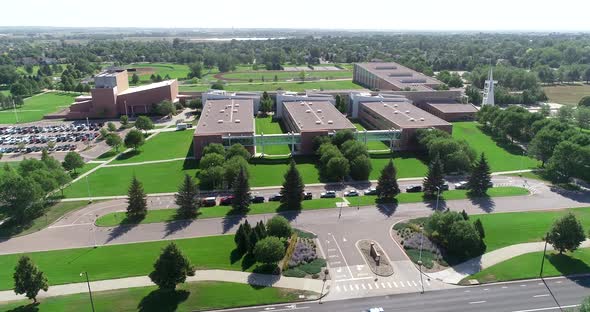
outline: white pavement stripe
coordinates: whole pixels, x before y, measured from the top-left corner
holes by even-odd
[[[550,294],[543,294],[541,295],[534,295],[533,298],[546,297],[550,296],[548,295]]]
[[[487,302],[488,301],[482,301],[484,300],[480,301],[469,302],[469,304],[479,304]]]
[[[405,287],[403,281],[400,281],[400,283],[401,287]]]
[[[386,288],[385,283],[382,282],[381,284],[382,288]]]
[[[429,287],[431,285],[429,281],[430,280],[426,280],[426,283]]]
[[[82,223],[80,224],[71,224],[63,225],[49,226],[48,229],[61,228],[67,227],[82,226],[86,226],[94,224],[92,223]]]
[[[342,287],[345,293],[346,292],[348,291],[346,287],[346,285],[342,285]]]
[[[415,285],[413,286],[418,286],[418,284],[414,281],[411,282]]]
[[[387,282],[388,287],[391,288],[392,288],[392,286],[390,282]]]
[[[398,286],[396,282],[394,280],[393,283],[396,288],[398,288]]]
[[[370,283],[368,284],[367,285],[370,290],[374,289],[373,288]]]
[[[563,306],[559,307],[550,307],[533,309],[523,310],[516,310],[511,312],[532,312],[538,311],[557,310],[561,310],[564,308],[569,309],[567,308],[572,308],[580,306],[580,304],[576,304],[576,305]]]
[[[358,284],[355,284],[356,291],[357,290],[359,290],[360,289]]]
[[[366,290],[365,284],[361,284],[361,285],[364,291],[365,290]]]
[[[340,286],[337,285],[336,287],[336,291],[340,292],[341,290]]]
[[[375,287],[375,289],[379,289],[379,285],[376,283],[374,283]]]
[[[352,278],[354,277],[350,268],[345,257],[338,243],[333,234],[330,235],[332,236],[334,243],[335,243],[337,248],[339,252],[342,256],[342,260],[343,260],[345,264],[347,269],[348,269],[351,279]]]

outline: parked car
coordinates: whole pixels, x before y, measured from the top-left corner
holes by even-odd
[[[348,190],[344,192],[344,196],[347,197],[355,197],[360,195],[358,191],[356,190],[350,189],[352,190]]]
[[[406,191],[408,193],[412,193],[421,192],[422,190],[422,186],[418,185],[407,186]]]
[[[310,192],[304,192],[303,195],[303,199],[306,200],[311,200],[312,198],[312,193]]]
[[[467,189],[468,187],[468,182],[466,181],[461,181],[459,182],[454,184],[455,189],[459,190],[463,189]]]
[[[327,192],[322,192],[320,195],[321,198],[336,198],[336,192],[334,191],[325,191]]]
[[[449,185],[448,183],[444,183],[441,187],[441,189],[439,190],[444,191],[448,191],[449,189]]]
[[[251,195],[250,198],[252,203],[263,203],[265,199],[263,196],[259,195]]]
[[[376,188],[369,188],[364,191],[364,195],[377,195],[377,191]]]
[[[216,197],[206,197],[201,200],[201,205],[207,207],[216,206]]]
[[[220,205],[231,205],[234,198],[234,196],[232,195],[228,196],[225,196],[220,199]]]
[[[280,194],[274,194],[269,197],[269,201],[280,201],[282,199],[282,195]]]

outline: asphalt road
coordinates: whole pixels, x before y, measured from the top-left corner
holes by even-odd
[[[461,287],[450,290],[428,291],[423,294],[415,293],[333,301],[324,301],[321,305],[317,302],[253,307],[240,309],[231,309],[231,311],[258,312],[292,311],[327,312],[355,312],[366,311],[370,308],[383,308],[384,312],[396,311],[447,312],[477,311],[482,312],[524,312],[547,311],[559,311],[558,303],[564,310],[575,309],[585,297],[589,295],[590,277],[558,278],[545,279],[545,284],[541,279],[466,287]]]

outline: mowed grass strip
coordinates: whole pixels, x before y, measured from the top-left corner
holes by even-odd
[[[530,193],[527,189],[519,187],[497,187],[488,190],[488,195],[491,197],[516,196],[527,195]],[[365,206],[377,204],[377,196],[373,195],[366,195],[368,196],[350,197],[346,199],[350,202],[350,206],[358,206],[356,205]],[[412,203],[424,201],[423,192],[409,193],[403,193],[399,194],[396,198],[398,204],[405,203]],[[440,200],[452,200],[465,199],[469,198],[466,190],[451,190],[441,193]]]
[[[285,80],[300,79],[301,73],[300,71],[244,71],[240,72],[223,73],[222,79],[238,79],[244,81],[249,81],[249,79],[258,82],[267,82],[274,81],[275,77],[279,80]],[[345,78],[352,79],[352,70],[324,71],[305,70],[305,79],[340,79]]]
[[[91,280],[99,280],[148,275],[153,269],[153,264],[161,252],[162,248],[172,241],[158,241],[153,242],[103,246],[96,248],[83,248],[27,253],[41,270],[45,272],[50,285],[81,282],[80,272],[88,271]],[[242,259],[232,259],[231,254],[236,247],[232,235],[206,237],[176,240],[173,241],[191,261],[197,269],[219,269],[240,271],[244,269],[250,271],[256,266],[252,263],[242,266]],[[20,256],[25,254],[0,255],[0,290],[12,289],[14,268]]]
[[[173,311],[184,312],[268,304],[272,304],[298,301],[300,295],[308,295],[304,291],[280,288],[265,287],[261,288],[244,284],[221,282],[192,282],[178,285],[175,292],[160,292],[155,286],[131,288],[118,290],[93,292],[93,299],[96,311],[112,311],[115,306],[117,311],[138,311],[150,312]],[[0,305],[0,310],[5,311],[71,312],[85,311],[89,309],[88,293],[81,293],[72,295],[44,298],[40,300],[40,304],[31,310],[27,310],[31,301],[18,301]]]
[[[538,278],[540,270],[540,265],[543,256],[543,252],[534,252],[518,256],[492,266],[466,278],[464,281],[471,279],[476,279],[482,283],[515,280],[519,279]],[[543,273],[543,277],[590,273],[590,248],[583,248],[570,253],[565,253],[561,255],[555,251],[550,251],[546,253]]]
[[[193,131],[188,131],[184,131],[162,132],[157,134],[152,138],[146,141],[144,145],[139,148],[138,151],[130,151],[117,157],[111,164],[126,163],[135,163],[147,161],[172,159],[192,156],[193,152],[192,145]]]
[[[79,95],[74,93],[56,92],[51,92],[47,93],[41,94],[24,99],[24,104],[16,109],[18,116],[18,123],[24,123],[42,120],[44,115],[55,112],[67,107],[74,102],[74,98]],[[0,110],[0,124],[13,124],[17,122],[13,109],[6,110]]]
[[[363,89],[363,87],[354,83],[350,80],[338,80],[334,81],[303,82],[292,83],[294,82],[259,83],[231,83],[224,85],[224,89],[230,91],[275,91],[280,89],[285,90],[299,92],[312,89],[325,90],[340,90]],[[209,84],[202,85],[179,85],[179,91],[206,91],[211,88]]]
[[[540,166],[540,162],[535,159],[523,155],[521,150],[511,152],[501,147],[487,135],[480,130],[477,122],[453,122],[453,137],[459,139],[465,139],[475,150],[479,154],[484,152],[488,160],[492,171],[496,172],[529,169],[533,169]]]
[[[177,209],[157,209],[155,210],[148,210],[147,216],[140,222],[141,224],[176,221],[183,219],[177,215]],[[302,206],[302,210],[311,210],[336,208],[336,203],[341,202],[341,198],[328,198],[323,199],[315,199],[303,201]],[[214,207],[204,207],[199,209],[198,219],[222,217],[232,214],[231,206],[216,206]],[[118,225],[126,222],[126,212],[116,212],[99,217],[96,222],[96,225],[105,227]],[[280,202],[266,202],[264,203],[258,203],[250,205],[249,215],[280,212]]]
[[[569,85],[547,86],[543,88],[550,102],[562,104],[577,105],[581,99],[585,96],[590,96],[590,85],[584,84],[582,85]]]

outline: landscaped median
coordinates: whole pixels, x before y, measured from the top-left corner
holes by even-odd
[[[177,214],[177,209],[158,209],[154,210],[149,210],[145,218],[140,223],[144,224],[148,223],[167,222],[182,220]],[[338,202],[342,202],[342,198],[325,198],[321,199],[315,199],[302,201],[302,210],[310,210],[336,208]],[[198,219],[212,218],[228,216],[232,214],[231,206],[217,206],[213,207],[202,207],[199,211]],[[124,223],[128,223],[125,212],[115,212],[100,217],[96,221],[96,226],[115,226]],[[251,204],[249,214],[254,214],[275,213],[280,211],[281,203],[276,201],[263,203]]]
[[[277,303],[300,301],[299,296],[306,295],[306,291],[266,287],[258,287],[242,284],[223,282],[193,282],[179,285],[176,291],[172,292],[158,291],[155,286],[96,292],[92,293],[94,303],[96,311],[112,311],[116,306],[116,311],[195,311]],[[68,312],[87,311],[89,308],[88,293],[53,297],[41,299],[39,306],[30,305],[31,309],[26,309],[31,301],[17,301],[5,304],[0,304],[0,311],[29,311],[52,312]]]

